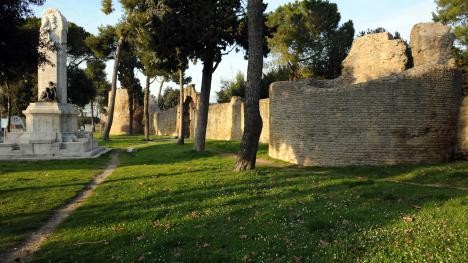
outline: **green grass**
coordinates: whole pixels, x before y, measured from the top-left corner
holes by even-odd
[[[466,191],[447,188],[435,188],[402,184],[388,181],[393,180],[463,186],[467,183],[468,162],[421,166],[322,168],[308,168],[290,167],[276,168],[263,166],[252,172],[232,173],[234,159],[209,152],[199,155],[192,150],[192,145],[178,146],[173,142],[160,142],[140,146],[138,153],[122,153],[120,166],[84,205],[68,218],[35,256],[35,262],[197,262],[337,262],[418,262],[431,261],[466,262],[468,255],[466,247],[468,243],[468,200]],[[232,143],[210,142],[207,148],[227,152],[236,150]],[[141,140],[137,137],[114,140],[115,145],[129,145]]]
[[[4,252],[19,242],[24,240],[29,233],[35,230],[46,221],[53,211],[59,207],[81,190],[85,184],[105,166],[108,161],[108,157],[104,156],[98,159],[90,160],[58,161],[16,162],[0,162],[0,254]]]
[[[107,142],[103,142],[102,140],[102,136],[98,133],[94,133],[94,137],[98,139],[99,141],[99,145],[109,148],[118,149],[124,149],[131,146],[147,144],[148,142],[144,140],[144,135],[133,135],[131,136],[129,135],[111,136]],[[152,140],[159,140],[157,141],[166,140],[170,140],[170,138],[166,136],[150,136],[151,141]]]

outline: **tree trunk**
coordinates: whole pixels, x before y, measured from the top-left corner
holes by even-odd
[[[160,85],[159,88],[157,98],[157,100],[158,102],[161,97],[161,95],[164,82],[165,84],[166,79],[164,77],[163,80],[162,80]]]
[[[106,123],[104,132],[103,137],[103,141],[106,141],[105,142],[109,140],[109,136],[112,125],[115,105],[116,92],[117,86],[117,76],[118,68],[120,57],[120,52],[124,42],[125,38],[121,36],[118,42],[116,50],[113,71],[111,89],[111,93],[109,98],[108,107],[108,118]]]
[[[12,107],[12,100],[11,91],[9,85],[7,81],[5,81],[5,83],[7,94],[7,125],[6,129],[8,133],[9,132],[11,131],[11,125]]]
[[[194,148],[197,152],[201,152],[205,150],[206,132],[208,118],[210,94],[212,78],[213,70],[213,57],[204,62],[202,78],[200,98],[198,109],[197,121],[196,125],[195,134]]]
[[[95,128],[94,113],[94,100],[92,100],[90,101],[91,109],[91,120],[92,130],[93,134],[95,132]]]
[[[134,96],[133,87],[131,88],[127,88],[128,97],[129,109],[129,135],[133,135],[133,128],[134,110]]]
[[[150,118],[149,109],[150,85],[150,78],[148,75],[146,78],[146,83],[144,97],[144,130],[145,140],[148,141],[150,140]]]
[[[179,95],[179,114],[178,118],[179,124],[178,139],[177,144],[182,145],[184,144],[184,123],[183,119],[184,93],[184,70],[180,68],[179,73],[180,90]]]
[[[238,151],[237,161],[234,170],[239,171],[255,169],[257,151],[263,123],[260,115],[259,104],[260,86],[263,64],[263,14],[263,5],[262,0],[249,0],[248,5],[248,29],[249,55],[247,77],[247,85],[245,93],[244,122],[244,130],[239,152]]]

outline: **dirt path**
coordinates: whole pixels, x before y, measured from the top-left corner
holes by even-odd
[[[0,262],[27,262],[31,260],[32,256],[56,229],[60,223],[61,223],[73,212],[79,207],[80,207],[85,200],[93,194],[96,187],[105,181],[108,176],[110,176],[118,165],[118,154],[113,152],[109,163],[105,169],[99,174],[94,177],[92,181],[87,184],[72,200],[56,211],[50,219],[36,232],[32,233],[30,237],[21,245],[12,251],[7,253],[3,259],[0,258]]]

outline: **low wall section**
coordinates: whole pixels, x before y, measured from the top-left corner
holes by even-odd
[[[153,117],[153,125],[155,132],[156,135],[160,135],[177,136],[177,132],[176,128],[178,108],[177,106],[166,111],[159,112],[154,114]]]
[[[206,137],[207,139],[218,140],[229,140],[240,141],[242,137],[244,121],[244,106],[242,100],[239,98],[232,98],[229,103],[210,104],[209,110]],[[169,110],[155,114],[153,119],[153,123],[157,135],[166,135],[177,136],[177,108],[173,108]],[[263,127],[260,142],[265,143],[269,143],[269,99],[260,100],[260,110],[263,121]],[[195,109],[194,115],[196,115],[196,111]],[[191,119],[196,121],[196,118]],[[191,123],[191,126],[196,125]],[[193,136],[192,131],[190,136]]]
[[[337,80],[323,81],[280,82],[272,84],[270,90],[270,140],[269,155],[275,158],[302,165],[338,166],[353,165],[373,165],[446,161],[451,159],[455,153],[459,112],[462,97],[461,86],[461,77],[458,71],[445,66],[432,66],[415,68],[393,76],[371,81],[366,83],[348,86],[339,86]]]
[[[457,148],[457,152],[460,158],[461,157],[468,157],[468,94],[465,94],[465,96],[463,99],[460,109],[459,122],[457,143],[458,141]]]

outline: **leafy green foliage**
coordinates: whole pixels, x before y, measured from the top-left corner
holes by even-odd
[[[22,69],[31,65],[36,65],[40,58],[43,63],[43,58],[37,51],[39,37],[37,32],[31,30],[34,23],[32,19],[26,19],[26,17],[31,15],[30,4],[38,5],[43,4],[44,0],[7,0],[0,3],[0,34],[2,37],[0,41],[0,81],[11,80],[17,80],[18,75],[21,75]]]
[[[116,48],[117,40],[116,31],[115,27],[109,25],[100,27],[98,29],[99,32],[97,36],[92,36],[88,37],[85,41],[86,45],[90,48],[95,56],[102,59],[112,59],[114,55]]]
[[[365,31],[361,31],[359,32],[358,37],[360,37],[369,34],[381,33],[388,32],[385,28],[382,27],[378,27],[374,29],[368,29]],[[397,31],[392,35],[393,39],[401,39],[401,34]]]
[[[263,74],[261,82],[260,98],[262,99],[270,97],[269,96],[269,89],[270,85],[274,82],[283,81],[288,81],[291,74],[291,71],[289,67],[285,66],[278,65],[274,65],[274,66],[268,69],[266,73]]]
[[[19,27],[13,36],[20,38],[13,41],[18,41],[16,48],[18,49],[5,54],[0,59],[7,58],[9,67],[0,70],[0,85],[2,85],[2,89],[0,93],[0,102],[8,115],[22,115],[22,110],[24,110],[30,102],[34,100],[34,96],[37,90],[37,66],[39,61],[44,61],[43,54],[38,53],[40,20],[35,18],[27,18],[19,21],[17,25]]]
[[[236,96],[244,98],[245,94],[245,90],[247,85],[245,77],[243,73],[242,72],[238,72],[234,78],[234,79],[230,81],[226,80],[222,80],[221,82],[221,86],[220,91],[216,92],[217,98],[217,102],[220,103],[225,103],[230,101],[232,97]]]
[[[465,45],[465,50],[468,43],[468,5],[467,1],[463,0],[436,0],[437,7],[437,11],[433,14],[434,20],[450,25],[454,27],[454,32],[457,38],[461,43],[461,44]]]
[[[71,22],[68,22],[67,45],[67,53],[70,61],[69,66],[73,67],[77,67],[83,62],[90,59],[93,55],[92,51],[86,43],[86,39],[90,38],[92,35],[83,28]]]
[[[223,80],[221,83],[221,89],[216,94],[218,103],[225,103],[230,101],[233,96],[241,97],[244,98],[245,94],[246,84],[246,80],[244,75],[242,72],[238,72],[233,80]],[[269,97],[269,87],[271,83],[279,81],[287,81],[291,73],[289,68],[285,66],[275,66],[270,68],[267,72],[263,74],[261,82],[260,99],[264,99]]]
[[[80,107],[83,107],[89,103],[96,95],[96,90],[93,81],[89,79],[87,75],[83,69],[74,67],[68,67],[67,70],[68,84],[67,91],[68,97],[68,101]]]
[[[92,81],[94,89],[96,90],[96,94],[95,98],[98,105],[102,113],[108,104],[108,96],[110,89],[110,84],[107,80],[105,71],[106,65],[102,60],[98,59],[94,59],[87,62],[87,66],[85,70],[86,76]]]
[[[468,5],[467,1],[463,0],[436,0],[437,7],[437,11],[433,15],[434,20],[450,25],[454,28],[454,33],[458,41],[457,45],[453,49],[453,54],[455,58],[457,66],[463,71],[464,79],[464,89],[467,94],[468,92],[468,48],[467,50],[468,42]]]
[[[277,28],[277,32],[269,40],[269,45],[272,51],[278,58],[280,64],[289,66],[291,70],[291,79],[295,79],[313,76],[318,77],[333,78],[339,76],[341,72],[341,63],[348,53],[352,43],[354,35],[354,29],[352,21],[348,21],[339,27],[339,22],[341,17],[336,4],[320,0],[307,0],[303,1],[298,1],[281,6],[270,15],[268,21],[268,26]]]
[[[114,10],[112,4],[112,0],[102,0],[102,8],[101,8],[103,13],[108,15],[109,14],[113,12]]]
[[[159,98],[158,103],[159,108],[164,111],[165,110],[171,109],[179,104],[179,89],[174,89],[170,87],[167,87],[164,91],[163,95]]]

